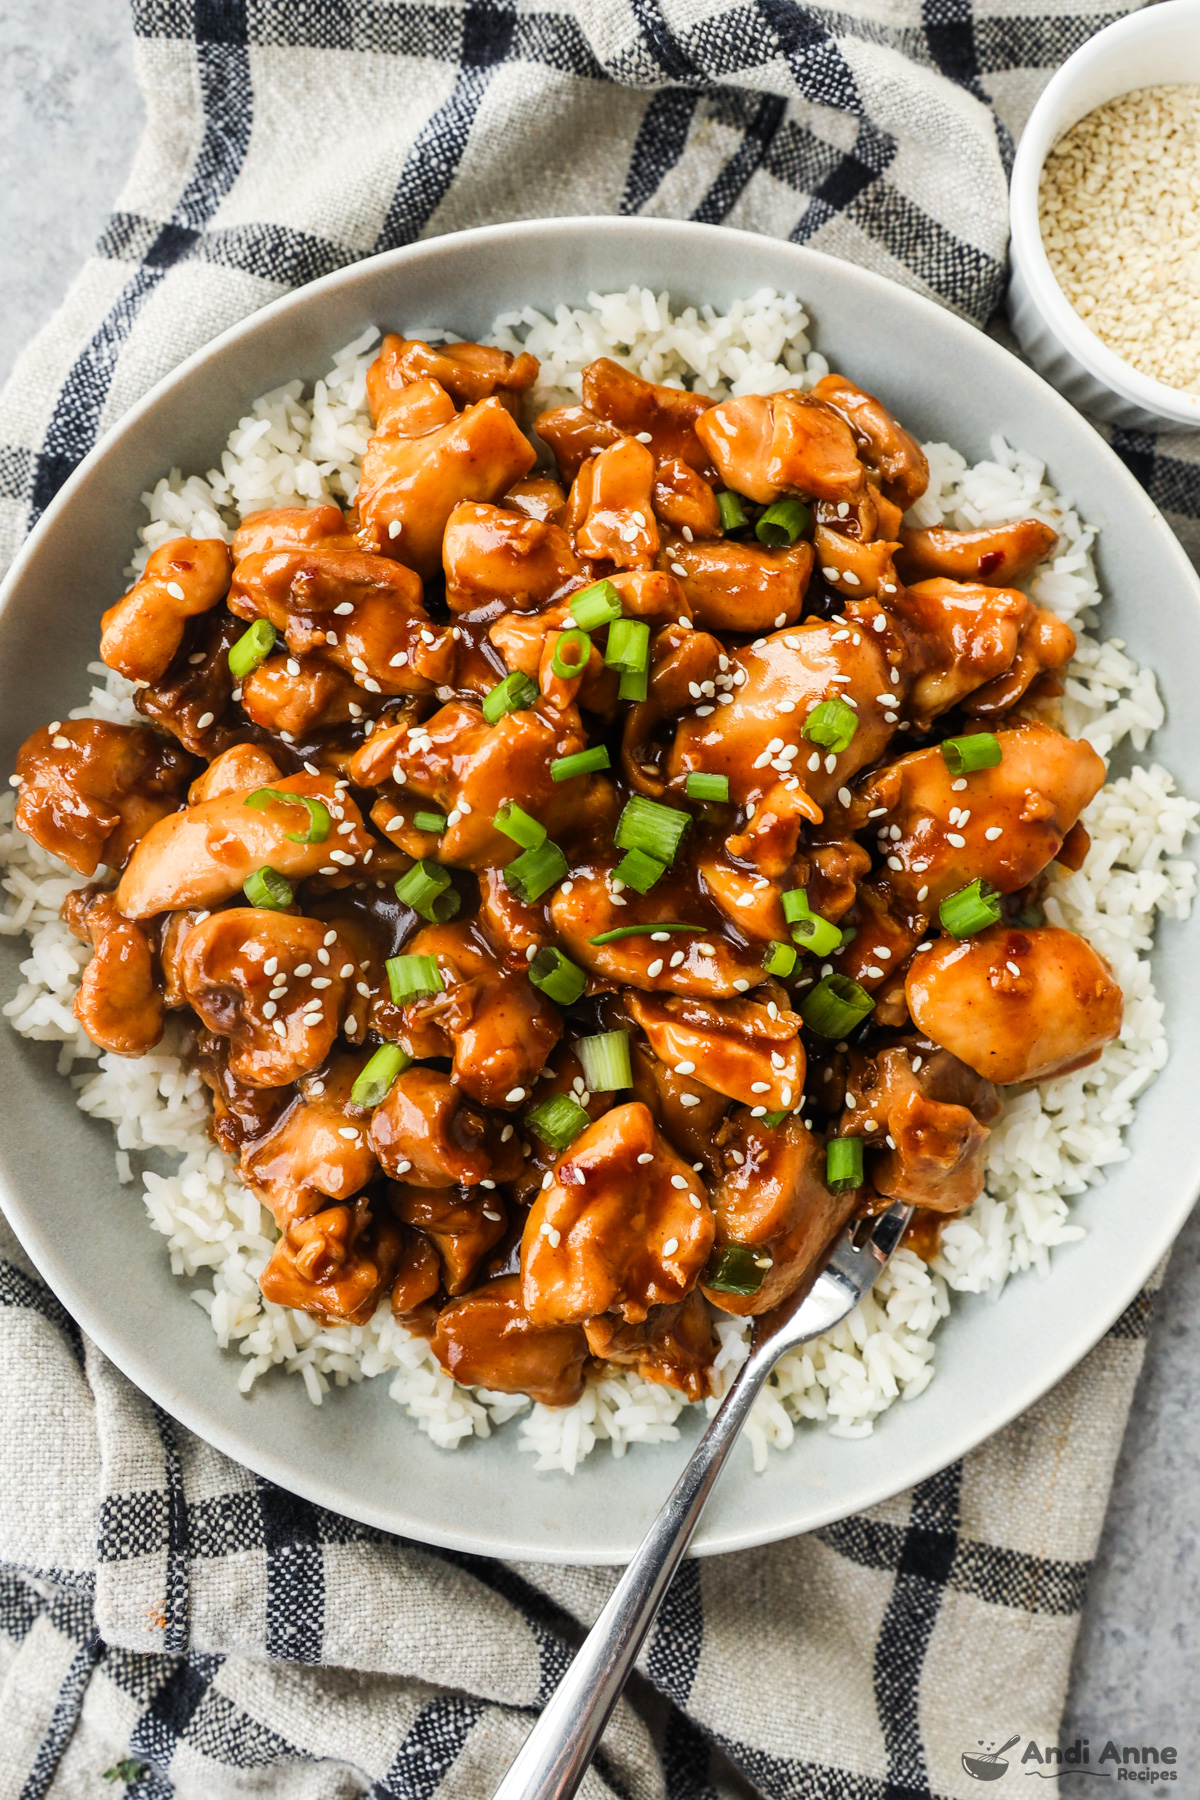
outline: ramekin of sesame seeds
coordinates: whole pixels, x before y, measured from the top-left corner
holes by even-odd
[[[1012,274],[1008,306],[1014,331],[1032,365],[1073,402],[1097,418],[1126,425],[1200,424],[1200,0],[1165,0],[1117,21],[1084,44],[1054,76],[1033,110],[1017,151],[1010,200]]]

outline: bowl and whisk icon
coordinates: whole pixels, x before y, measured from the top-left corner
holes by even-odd
[[[1005,1752],[1011,1748],[1019,1741],[1020,1733],[1015,1733],[997,1749],[977,1754],[963,1753],[961,1758],[963,1767],[967,1774],[978,1780],[991,1781],[999,1779],[1008,1769],[1008,1763],[1002,1759]]]

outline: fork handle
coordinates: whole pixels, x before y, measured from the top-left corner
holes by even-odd
[[[774,1358],[753,1352],[738,1372],[685,1469],[570,1666],[494,1794],[493,1800],[570,1800],[586,1772],[673,1575],[686,1550],[729,1451],[737,1439]]]

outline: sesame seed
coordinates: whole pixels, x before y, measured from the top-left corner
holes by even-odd
[[[927,898],[929,890],[927,885],[924,885],[918,890],[917,897],[918,902],[925,900]]]
[[[749,981],[739,977],[734,979],[732,984],[736,992],[744,992],[748,991],[751,985]]]
[[[889,855],[887,859],[887,864],[889,868],[899,871],[903,869],[903,863],[901,859],[894,855]]]
[[[183,587],[177,582],[171,581],[166,584],[166,591],[174,598],[182,601],[186,598]]]
[[[550,1188],[554,1183],[554,1177],[553,1173],[548,1171],[543,1177],[542,1182],[542,1187],[543,1191]],[[550,1227],[544,1223],[541,1228],[544,1233],[548,1234]]]
[[[688,572],[684,566],[677,562],[671,563],[671,572],[681,579],[686,577]]]
[[[333,609],[334,614],[338,616],[347,616],[353,613],[354,607],[352,603],[348,602],[343,602],[336,605]]]
[[[348,963],[343,965],[339,971],[339,975],[344,979],[348,979],[355,974],[354,964]]]
[[[685,961],[685,953],[681,951],[677,951],[672,954],[669,964],[670,968],[677,968]]]
[[[1003,827],[994,826],[986,829],[984,835],[988,841],[994,841],[1000,838],[1003,834]]]
[[[643,444],[648,444],[652,442],[652,435],[649,431],[644,431],[636,434],[636,441]]]
[[[664,965],[662,958],[656,958],[648,967],[647,974],[652,978],[656,977],[662,972]]]
[[[760,1094],[770,1092],[770,1084],[766,1082],[755,1082],[751,1084],[751,1092]]]
[[[687,1189],[689,1184],[684,1176],[675,1173],[671,1178],[671,1184],[674,1189],[681,1190]]]
[[[214,715],[212,711],[207,711],[196,721],[196,729],[200,731],[204,731],[214,723]]]
[[[1015,976],[1019,976],[1021,973],[1019,966],[1014,962],[1010,960],[1006,962],[1006,969]]]
[[[872,964],[864,966],[864,972],[867,977],[872,978],[879,978],[883,976],[884,970],[877,965]]]
[[[966,839],[961,834],[954,832],[947,832],[947,841],[956,848],[964,848],[966,844]]]
[[[517,1104],[525,1098],[526,1094],[524,1087],[518,1086],[512,1089],[506,1094],[505,1099],[506,1103],[511,1104]]]
[[[561,1241],[561,1236],[559,1231],[552,1227],[547,1233],[547,1240],[552,1248],[558,1248]]]
[[[665,1241],[662,1247],[662,1254],[667,1257],[672,1256],[677,1252],[679,1247],[677,1239],[673,1237]]]
[[[644,1166],[654,1162],[654,1157],[652,1153],[644,1152],[638,1154],[637,1161],[638,1164]]]
[[[273,1022],[273,1029],[276,1035],[281,1038],[286,1038],[286,1029],[282,1020],[276,1019]]]
[[[822,573],[825,579],[832,582],[838,580],[839,576],[839,572],[835,566],[823,566]]]

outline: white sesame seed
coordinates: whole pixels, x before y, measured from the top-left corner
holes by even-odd
[[[688,1188],[688,1182],[684,1176],[677,1174],[671,1175],[671,1184],[674,1189],[679,1190],[684,1190]]]
[[[652,1153],[644,1152],[638,1154],[637,1161],[638,1164],[644,1166],[654,1162],[654,1157]]]
[[[867,977],[872,978],[880,978],[884,973],[883,969],[877,965],[871,965],[864,966],[864,972]]]
[[[732,984],[736,992],[744,992],[748,991],[751,985],[749,981],[739,977],[734,979]]]
[[[897,871],[903,869],[903,863],[901,859],[894,855],[889,855],[887,859],[887,864],[889,868]]]
[[[994,841],[1000,838],[1003,834],[1003,827],[994,826],[986,829],[984,835],[988,841]]]
[[[334,614],[338,616],[347,616],[353,613],[354,607],[351,602],[346,601],[338,604],[333,608]]]
[[[276,1018],[273,1022],[273,1029],[276,1035],[281,1038],[286,1038],[286,1028],[282,1020]]]
[[[517,1086],[512,1089],[506,1094],[505,1099],[506,1103],[511,1104],[517,1104],[523,1100],[526,1096],[526,1090],[522,1086]]]
[[[547,1240],[552,1248],[558,1248],[561,1241],[561,1237],[560,1233],[557,1229],[551,1228],[547,1233]]]
[[[770,1090],[770,1084],[766,1082],[755,1082],[751,1084],[751,1092],[759,1094],[769,1092]]]
[[[205,730],[214,723],[214,715],[212,711],[207,711],[196,721],[196,729],[200,731]]]
[[[643,444],[648,444],[652,442],[652,435],[649,431],[644,431],[636,434],[636,441]]]
[[[1007,970],[1015,976],[1019,976],[1021,973],[1020,967],[1014,962],[1009,959],[1006,963]]]
[[[663,1256],[668,1257],[673,1256],[678,1250],[679,1246],[677,1238],[673,1237],[665,1241],[662,1247]]]
[[[956,848],[964,848],[966,844],[966,840],[961,834],[954,832],[947,832],[947,841]]]
[[[671,563],[671,571],[680,579],[686,578],[688,571],[684,566],[677,562]]]
[[[166,591],[174,598],[183,601],[186,597],[183,587],[177,582],[171,581],[166,584]]]
[[[554,1177],[553,1173],[548,1171],[543,1177],[541,1186],[543,1190],[550,1188],[554,1183]],[[541,1228],[544,1234],[548,1234],[550,1228],[547,1224],[543,1224]]]
[[[922,901],[927,898],[929,890],[927,885],[924,885],[918,890],[917,897],[918,902]]]
[[[652,978],[656,977],[662,972],[664,965],[662,958],[656,958],[648,967],[647,974]]]
[[[345,963],[338,972],[343,979],[349,979],[355,972],[353,963]]]
[[[821,759],[819,753],[814,750],[808,759],[807,764],[807,768],[812,772],[819,771]]]

